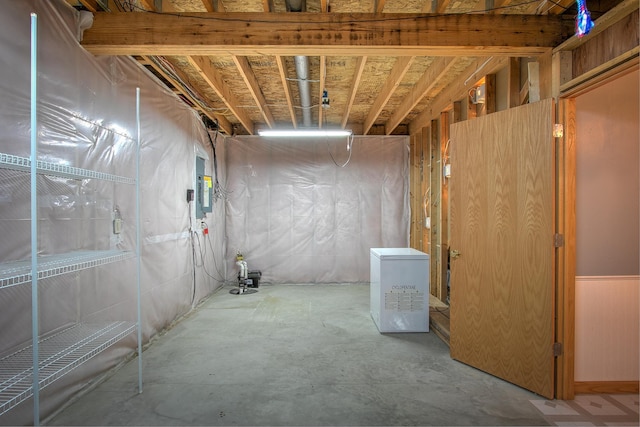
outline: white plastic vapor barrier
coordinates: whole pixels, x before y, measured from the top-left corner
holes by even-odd
[[[42,421],[94,378],[136,352],[137,297],[137,249],[141,255],[141,330],[144,343],[224,283],[227,275],[224,264],[224,201],[217,201],[204,219],[195,219],[195,207],[187,202],[186,191],[196,186],[195,156],[206,158],[205,175],[214,175],[212,145],[200,117],[131,58],[90,55],[76,40],[82,16],[64,0],[6,0],[0,14],[1,75],[0,84],[0,170],[0,425],[22,425],[34,423],[29,357],[32,353],[31,299],[30,106],[30,13],[38,14],[37,179],[37,286],[41,369],[40,417]],[[136,88],[140,88],[140,248],[136,246],[136,160],[137,138]],[[220,181],[223,181],[225,144],[218,138],[217,148]],[[46,371],[57,358],[46,354],[65,354],[64,370]],[[208,234],[202,233],[202,220],[209,226]]]
[[[371,247],[407,247],[409,243],[410,212],[408,171],[409,163],[408,136],[366,136],[353,138],[351,159],[347,150],[347,138],[320,138],[314,139],[235,137],[226,139],[226,184],[231,193],[227,201],[226,224],[228,269],[233,269],[233,259],[237,250],[242,252],[250,270],[262,270],[262,283],[336,283],[369,281],[369,252]]]

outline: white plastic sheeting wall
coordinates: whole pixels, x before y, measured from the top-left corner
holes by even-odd
[[[218,202],[207,219],[211,231],[208,236],[188,232],[191,222],[186,190],[195,186],[195,154],[213,159],[210,143],[199,117],[130,58],[94,57],[82,49],[76,40],[78,13],[61,0],[11,0],[3,2],[0,17],[0,70],[0,152],[29,158],[30,70],[30,12],[37,12],[39,25],[38,76],[38,150],[40,160],[135,178],[136,128],[135,97],[136,86],[141,88],[141,270],[143,338],[145,342],[177,317],[189,311],[194,304],[220,286],[225,272],[214,268],[214,252],[222,268],[224,217],[224,203]],[[39,256],[80,250],[135,249],[135,187],[91,179],[77,180],[38,175]],[[136,259],[124,261],[39,281],[40,333],[47,335],[71,324],[112,320],[136,321]],[[0,169],[0,263],[28,259],[30,255],[30,190],[28,173]],[[134,351],[136,340],[133,334],[42,390],[41,413],[43,418],[86,384],[88,380],[114,366]],[[29,344],[31,339],[31,285],[25,284],[0,289],[0,358]],[[19,425],[33,422],[30,399],[0,417],[0,425]],[[123,232],[119,236],[112,233],[112,220],[116,207],[123,219]],[[131,394],[135,393],[138,378],[131,378]],[[224,143],[218,145],[220,159],[224,156]],[[209,175],[213,173],[210,159],[205,166]],[[196,254],[196,268],[192,254],[192,235]]]
[[[369,250],[373,247],[408,247],[410,219],[408,169],[409,165],[409,139],[404,136],[368,136],[354,138],[351,157],[346,167],[337,167],[348,160],[347,138],[294,139],[286,138],[235,137],[226,139],[227,187],[232,191],[227,203],[227,256],[231,261],[238,250],[243,253],[250,269],[262,270],[265,283],[341,283],[369,281]]]

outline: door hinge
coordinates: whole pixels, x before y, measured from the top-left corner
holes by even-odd
[[[553,356],[556,357],[561,356],[563,353],[563,344],[558,342],[557,342],[553,344]]]
[[[554,124],[553,131],[553,136],[556,138],[561,138],[563,137],[564,129],[563,124]]]
[[[557,233],[555,234],[554,235],[554,247],[558,248],[564,246],[564,235]]]

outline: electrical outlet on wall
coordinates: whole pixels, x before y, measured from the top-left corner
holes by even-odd
[[[111,221],[110,249],[115,249],[119,247],[123,242],[123,235],[122,237],[124,223],[122,217],[119,207],[116,205],[112,212],[111,218],[112,222]]]
[[[122,231],[122,219],[120,218],[115,218],[113,221],[113,233],[116,234],[120,234]]]

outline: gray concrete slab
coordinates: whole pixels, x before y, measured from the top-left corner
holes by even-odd
[[[369,285],[262,285],[254,295],[231,295],[227,287],[216,293],[194,313],[165,333],[143,353],[144,393],[137,394],[137,361],[133,361],[48,421],[49,425],[439,425],[550,425],[529,400],[537,398],[534,394],[451,359],[446,345],[434,333],[408,333],[380,334],[369,314]]]

